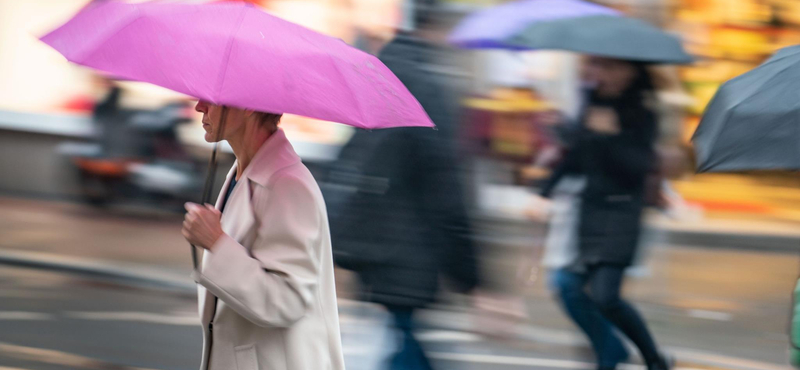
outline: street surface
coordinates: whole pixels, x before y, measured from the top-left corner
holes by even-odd
[[[196,313],[196,300],[191,293],[137,288],[117,282],[40,269],[0,266],[0,370],[79,369],[196,369],[199,363],[201,334]],[[681,369],[722,369],[767,370],[787,369],[786,358],[788,317],[791,292],[800,268],[799,253],[762,252],[756,248],[745,250],[692,248],[673,245],[654,245],[648,250],[647,267],[631,277],[625,293],[642,310],[660,344],[677,356]],[[179,234],[181,216],[136,210],[99,211],[73,204],[0,198],[0,251],[44,253],[156,269],[178,276],[189,275],[188,247]],[[420,314],[421,328],[419,334],[439,370],[518,369],[591,369],[592,358],[583,338],[564,317],[547,292],[542,271],[534,285],[518,289],[525,297],[528,319],[508,326],[513,335],[497,338],[486,334],[487,328],[476,324],[473,310],[465,305],[435,307]],[[351,301],[353,287],[346,272],[339,272],[340,313],[347,366],[351,370],[378,370],[393,346],[394,338],[386,328],[386,316],[380,308]],[[491,254],[495,269],[513,271],[524,250]]]

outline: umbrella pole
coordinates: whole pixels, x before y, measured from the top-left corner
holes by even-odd
[[[223,107],[220,126],[211,156],[208,163],[207,174],[204,186],[201,205],[209,204],[212,193],[216,174],[217,162],[216,158],[219,146],[219,141],[221,141],[225,126],[228,111],[228,107]],[[197,251],[196,247],[190,243],[193,266],[196,271],[199,265]]]

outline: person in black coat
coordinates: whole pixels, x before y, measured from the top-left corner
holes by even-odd
[[[650,370],[666,370],[671,365],[660,353],[642,318],[630,304],[621,298],[620,291],[625,269],[631,265],[637,252],[642,226],[642,216],[646,203],[646,178],[656,170],[657,117],[650,103],[653,98],[653,86],[645,64],[602,58],[589,58],[588,69],[593,71],[597,86],[591,93],[573,146],[542,190],[542,196],[548,196],[553,187],[564,174],[583,174],[587,182],[582,194],[578,228],[579,258],[569,269],[586,277],[592,302],[602,314],[636,344]]]
[[[360,280],[362,299],[384,305],[393,317],[395,326],[403,335],[401,348],[391,361],[391,369],[428,369],[432,368],[413,334],[414,327],[412,317],[415,311],[433,302],[437,297],[440,279],[444,274],[460,292],[468,293],[478,285],[478,264],[463,193],[461,164],[456,155],[454,128],[455,117],[453,96],[437,75],[428,69],[436,47],[412,33],[400,32],[379,52],[379,58],[404,84],[417,99],[437,126],[436,130],[425,128],[395,128],[371,131],[359,129],[341,151],[329,180],[337,185],[336,195],[328,189],[328,199],[335,261],[340,267],[354,271]]]
[[[353,191],[335,206],[331,216],[334,230],[335,256],[339,265],[357,272],[363,278],[365,299],[382,304],[421,307],[435,301],[440,273],[446,273],[461,291],[471,291],[478,283],[477,260],[464,199],[461,169],[462,165],[455,154],[452,103],[446,99],[448,94],[435,75],[419,67],[429,45],[410,35],[399,35],[380,52],[380,58],[398,77],[419,100],[437,126],[437,130],[422,128],[394,128],[371,131],[358,129],[341,151],[331,176],[335,181],[348,184]]]

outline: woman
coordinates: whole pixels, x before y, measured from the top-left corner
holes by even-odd
[[[645,65],[627,61],[593,57],[587,61],[587,76],[596,83],[589,96],[582,120],[583,124],[577,135],[576,142],[545,188],[544,195],[548,193],[561,177],[567,174],[582,175],[586,182],[580,196],[580,212],[578,218],[578,256],[567,270],[585,277],[591,299],[585,304],[593,304],[604,317],[636,344],[649,370],[665,370],[670,368],[669,362],[659,352],[646,324],[636,310],[619,295],[625,270],[634,260],[638,247],[642,226],[642,212],[646,204],[646,179],[656,168],[655,142],[657,135],[657,119],[652,106],[653,85]],[[601,364],[599,368],[603,370],[614,369],[614,365]],[[595,348],[601,348],[603,344],[593,343]]]
[[[325,205],[317,184],[278,126],[280,115],[216,105],[201,101],[195,108],[202,113],[207,142],[227,140],[237,157],[219,196],[216,207],[188,203],[183,234],[190,243],[205,250],[202,266],[192,276],[198,284],[201,320],[204,328],[204,342],[201,370],[245,370],[287,369],[298,370],[344,370],[340,338],[331,246]]]
[[[596,355],[598,369],[613,369],[628,358],[628,352],[611,325],[593,302],[585,290],[588,278],[586,273],[572,270],[573,265],[578,258],[578,222],[581,201],[580,196],[586,181],[582,176],[564,176],[548,195],[553,201],[545,201],[536,196],[528,215],[536,221],[549,221],[548,232],[545,241],[545,251],[541,262],[548,272],[548,286],[555,296],[564,312],[587,336]]]

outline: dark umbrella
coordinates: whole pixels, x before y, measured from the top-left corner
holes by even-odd
[[[508,40],[508,44],[516,47],[528,49],[554,49],[627,60],[654,63],[669,63],[680,64],[691,63],[693,59],[683,48],[679,39],[643,21],[631,18],[601,15],[595,16],[561,19],[532,24]]]
[[[797,85],[800,80],[800,46],[782,49],[760,66],[723,84],[707,107],[700,124],[693,137],[699,172],[757,170],[800,169],[800,122],[798,118],[800,111],[800,96]]]
[[[764,63],[764,64],[797,54],[800,54],[800,45],[795,45],[797,46],[792,46],[781,49],[775,53],[768,59]]]

